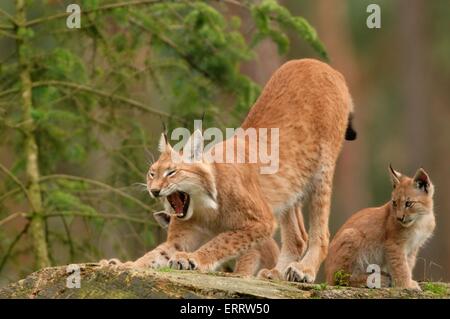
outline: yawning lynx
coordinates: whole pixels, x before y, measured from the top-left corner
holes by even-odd
[[[258,128],[279,129],[279,138],[276,142],[269,139],[265,143],[279,143],[279,170],[273,174],[259,174],[264,163],[212,163],[208,162],[178,163],[173,161],[175,152],[165,139],[161,140],[162,153],[159,159],[150,167],[147,184],[152,196],[162,198],[167,208],[172,210],[176,216],[171,219],[167,241],[137,261],[139,265],[154,267],[166,265],[181,269],[212,270],[226,260],[243,254],[271,238],[275,227],[275,215],[279,220],[282,236],[282,246],[280,258],[275,268],[263,271],[261,275],[265,277],[281,276],[289,280],[312,282],[321,263],[326,256],[329,239],[328,222],[332,182],[336,161],[344,139],[354,140],[356,134],[351,127],[351,121],[353,108],[351,98],[342,75],[326,64],[312,59],[289,61],[275,72],[242,125],[242,129]],[[304,228],[301,207],[307,197],[311,200],[309,239]],[[216,145],[211,151],[220,152],[224,146],[224,142]],[[197,139],[202,134],[194,134],[191,139]],[[232,136],[235,141],[241,137]],[[308,243],[308,250],[303,254]]]
[[[392,193],[392,200],[380,207],[364,209],[351,217],[341,228],[333,239],[325,265],[325,269],[328,283],[335,284],[336,274],[347,274],[349,285],[358,285],[365,284],[367,277],[366,270],[369,264],[376,264],[390,277],[394,286],[398,287],[420,289],[416,281],[412,280],[412,273],[416,260],[417,253],[420,248],[432,234],[435,227],[435,219],[433,209],[433,198],[434,188],[427,174],[423,169],[419,169],[413,178],[402,175],[391,168],[391,172],[394,189]]]

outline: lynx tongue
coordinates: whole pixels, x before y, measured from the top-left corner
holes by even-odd
[[[177,192],[167,196],[167,198],[170,203],[172,207],[175,211],[178,216],[182,216],[183,214],[184,204],[179,193]]]

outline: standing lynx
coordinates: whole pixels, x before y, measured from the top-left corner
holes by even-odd
[[[261,136],[259,129],[279,129],[279,140],[266,139],[263,143],[279,143],[279,168],[272,174],[261,174],[260,169],[265,163],[220,163],[212,162],[175,163],[173,159],[176,153],[164,138],[160,142],[162,152],[160,158],[150,167],[147,182],[150,193],[155,197],[161,197],[177,217],[171,219],[167,241],[141,258],[136,263],[153,267],[168,265],[175,268],[188,269],[213,270],[225,260],[241,255],[271,238],[274,232],[276,215],[281,227],[282,241],[281,253],[276,267],[260,272],[263,277],[281,277],[288,280],[313,282],[320,264],[326,256],[329,240],[328,222],[333,174],[337,158],[345,138],[351,140],[357,137],[351,126],[352,102],[343,76],[326,64],[312,59],[288,61],[274,73],[242,125],[243,129],[256,129],[257,138]],[[308,196],[311,201],[309,239],[303,224],[302,205]],[[210,152],[220,153],[226,142],[215,144]],[[252,151],[243,138],[235,135],[229,139],[244,142],[247,151]],[[201,134],[194,133],[186,145],[197,145],[190,140],[201,139]],[[198,151],[194,147],[188,150],[194,154]],[[304,253],[308,241],[308,250]]]
[[[396,287],[420,289],[416,281],[412,280],[412,271],[416,262],[417,252],[432,234],[435,227],[435,219],[433,209],[433,198],[434,188],[427,174],[423,169],[419,169],[412,179],[391,169],[392,180],[394,188],[391,201],[380,207],[364,209],[352,216],[341,228],[333,239],[325,265],[325,270],[328,283],[335,284],[336,278],[336,272],[347,274],[349,285],[358,285],[365,284],[368,276],[366,270],[369,264],[375,264],[379,266],[382,272],[386,273]]]

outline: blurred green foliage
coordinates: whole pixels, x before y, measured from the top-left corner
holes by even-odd
[[[115,239],[107,238],[121,258],[133,258],[119,233],[131,233],[133,242],[141,245],[143,251],[156,244],[151,214],[158,204],[150,201],[149,197],[135,186],[135,182],[144,182],[149,155],[144,152],[156,144],[155,131],[160,132],[160,121],[168,122],[169,127],[188,126],[204,114],[206,123],[217,126],[236,125],[259,95],[260,87],[240,72],[240,63],[254,59],[256,45],[267,37],[276,43],[280,54],[287,53],[290,40],[286,32],[293,32],[311,46],[321,58],[327,59],[326,52],[315,31],[304,18],[291,15],[289,11],[274,0],[252,1],[159,1],[125,2],[85,0],[80,2],[82,10],[81,29],[68,29],[62,14],[70,1],[26,1],[28,23],[17,28],[8,15],[0,12],[0,143],[7,151],[12,150],[10,171],[27,186],[24,173],[28,159],[24,150],[23,111],[19,102],[19,89],[23,84],[20,79],[16,36],[29,43],[19,49],[26,56],[33,87],[31,116],[34,127],[32,134],[36,138],[41,191],[44,205],[46,240],[53,263],[93,260],[106,257],[100,246],[102,236],[116,235]],[[31,215],[25,195],[10,178],[1,177],[0,186],[0,221],[19,210]],[[14,248],[16,231],[5,232],[0,224],[0,268],[8,264],[19,266],[17,257],[29,251],[29,241]],[[244,34],[239,17],[229,9],[234,6],[244,8],[255,24],[251,32]],[[12,1],[0,5],[4,11],[14,13]]]

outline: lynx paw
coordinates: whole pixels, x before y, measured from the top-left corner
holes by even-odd
[[[169,256],[165,251],[161,250],[154,250],[145,255],[134,262],[135,267],[140,268],[151,268],[156,269],[169,266],[169,261],[170,257]]]
[[[417,281],[412,280],[408,286],[405,288],[415,290],[422,291],[422,290],[419,285]]]
[[[133,267],[133,263],[132,262],[128,262],[122,263],[119,259],[115,258],[111,258],[113,259],[104,259],[99,261],[98,264],[101,266],[99,267],[104,267],[123,268],[131,268]]]
[[[183,270],[193,270],[200,269],[198,260],[195,257],[192,253],[181,252],[177,252],[169,261],[169,265],[172,269]]]
[[[98,264],[101,266],[99,267],[104,267],[113,266],[118,264],[121,263],[119,259],[114,258],[112,259],[103,259],[98,262]]]
[[[312,269],[301,265],[301,263],[297,262],[292,262],[287,268],[284,275],[286,280],[290,281],[306,283],[313,283],[315,279],[316,275],[315,271]]]
[[[282,274],[275,268],[271,269],[263,269],[260,271],[259,272],[257,276],[259,278],[273,280],[281,280],[282,278]]]

